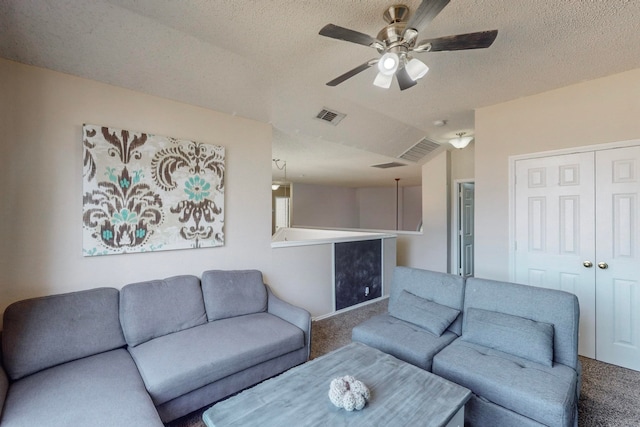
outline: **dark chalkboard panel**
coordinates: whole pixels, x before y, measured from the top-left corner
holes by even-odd
[[[373,299],[382,297],[382,239],[335,243],[334,248],[335,286],[335,309],[338,310]]]

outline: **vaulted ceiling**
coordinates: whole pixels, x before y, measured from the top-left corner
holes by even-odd
[[[332,183],[347,180],[350,185],[394,184],[392,177],[401,177],[406,184],[419,182],[420,162],[401,161],[409,166],[390,169],[371,169],[372,164],[400,161],[396,158],[425,137],[451,150],[447,141],[458,132],[474,133],[474,109],[640,67],[640,0],[452,0],[420,34],[419,39],[496,29],[500,32],[489,49],[415,54],[430,67],[430,72],[413,87],[401,92],[395,84],[387,90],[372,86],[376,69],[367,70],[333,88],[324,83],[378,55],[372,48],[320,36],[317,32],[328,22],[374,36],[386,25],[381,15],[393,2],[382,0],[258,0],[3,0],[0,4],[0,56],[14,60],[269,123],[274,127],[273,156],[287,161],[288,179],[303,182]],[[325,107],[347,115],[337,126],[314,118]],[[414,10],[422,1],[408,0],[403,3]],[[437,120],[446,120],[446,126],[434,126]],[[274,175],[283,174],[274,167]]]

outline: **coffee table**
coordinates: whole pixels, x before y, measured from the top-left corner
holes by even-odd
[[[261,383],[213,406],[203,413],[203,420],[208,427],[253,426],[269,427],[274,426],[407,426],[411,425],[447,427],[464,425],[464,406],[471,396],[471,392],[465,388],[361,343],[354,342]],[[371,392],[371,398],[363,410],[350,412],[335,407],[327,397],[331,380],[345,375],[351,375],[366,384]]]

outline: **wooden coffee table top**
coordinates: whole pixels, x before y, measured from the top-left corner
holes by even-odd
[[[346,346],[290,370],[214,405],[203,414],[203,420],[208,427],[253,426],[267,427],[272,426],[405,426],[410,425],[433,426],[444,426],[471,397],[471,392],[467,389],[361,343],[352,343]],[[351,375],[365,384],[371,390],[371,398],[363,410],[350,412],[336,407],[330,401],[328,395],[331,379]]]

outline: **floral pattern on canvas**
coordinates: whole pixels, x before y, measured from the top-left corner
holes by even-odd
[[[83,125],[84,166],[83,177],[83,249],[86,256],[222,246],[224,242],[224,188],[225,154],[224,147],[168,137],[101,126]]]

